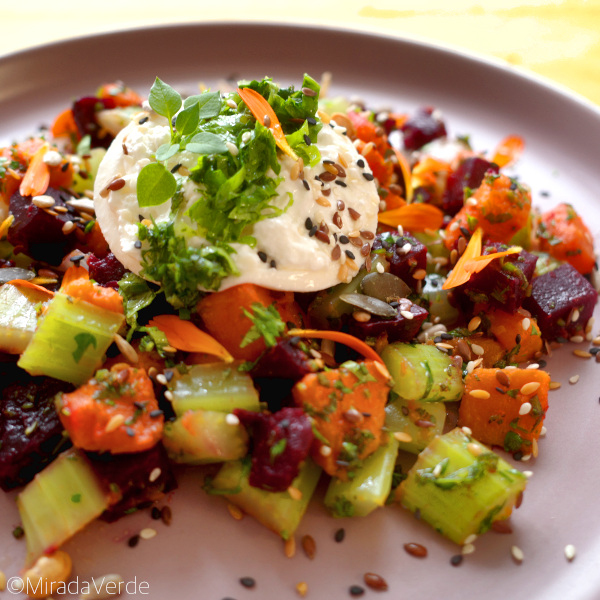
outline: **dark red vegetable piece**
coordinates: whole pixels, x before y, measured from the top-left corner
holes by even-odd
[[[473,302],[487,302],[507,312],[513,312],[521,306],[524,299],[530,291],[530,284],[538,257],[522,249],[518,254],[509,255],[493,261],[484,269],[478,273],[473,274],[468,282],[464,285],[463,290]],[[509,246],[499,243],[486,243],[481,254],[489,254],[506,250]]]
[[[92,253],[87,258],[87,264],[89,268],[90,278],[103,286],[117,288],[118,281],[124,276],[126,269],[115,256],[111,251],[105,257],[101,258]]]
[[[100,99],[94,96],[88,97],[83,97],[75,101],[73,105],[73,114],[80,136],[90,135],[92,148],[99,147],[108,148],[113,139],[113,136],[102,130],[96,119],[96,113],[100,110],[116,108],[116,103],[114,99],[110,97]]]
[[[253,378],[275,378],[288,379],[295,382],[313,371],[310,357],[302,350],[290,339],[284,339],[278,341],[276,345],[265,352],[260,358],[252,370],[252,374]]]
[[[477,189],[481,184],[485,175],[489,171],[496,174],[500,171],[497,164],[488,161],[481,157],[474,156],[463,159],[456,169],[448,177],[445,190],[442,201],[442,208],[446,214],[455,215],[463,207],[464,201],[464,193],[466,188],[473,190]]]
[[[21,252],[37,260],[53,265],[59,265],[67,252],[72,248],[76,241],[74,233],[67,235],[62,231],[66,222],[72,220],[75,215],[69,212],[52,214],[45,210],[33,204],[30,196],[24,197],[17,190],[10,199],[10,212],[14,217],[14,221],[8,231],[8,240],[15,248],[15,253]],[[70,209],[65,203],[70,197],[63,192],[49,187],[45,194],[52,197],[55,201],[55,206]]]
[[[177,488],[177,483],[171,468],[171,464],[161,443],[143,452],[129,454],[93,453],[86,453],[96,474],[105,486],[113,493],[122,493],[122,499],[104,512],[101,519],[112,522],[137,509],[148,507],[167,493]]]
[[[578,335],[585,336],[585,327],[593,312],[599,294],[590,283],[575,268],[568,264],[563,264],[556,269],[533,279],[531,296],[525,299],[524,306],[535,317],[544,337],[550,340],[567,339]]]
[[[252,463],[249,479],[250,485],[272,491],[286,491],[298,474],[301,463],[305,460],[308,455],[314,436],[310,420],[301,408],[284,408],[273,414],[258,413],[241,409],[234,410],[234,414],[238,417],[243,425],[251,429],[253,442]]]
[[[390,264],[390,272],[399,277],[414,290],[416,288],[418,280],[413,277],[415,271],[426,269],[427,263],[427,249],[425,245],[408,233],[401,236],[390,233],[383,233],[376,236],[372,249],[377,254],[383,253]]]
[[[426,144],[438,138],[446,136],[446,128],[442,119],[437,115],[432,107],[422,107],[404,123],[401,129],[404,137],[404,145],[407,150],[417,150]]]

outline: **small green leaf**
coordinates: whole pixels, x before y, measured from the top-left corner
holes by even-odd
[[[287,444],[287,438],[282,438],[272,445],[269,451],[270,453],[270,458],[273,463],[276,457],[280,455],[285,451]]]
[[[184,102],[184,107],[188,108],[194,105],[198,105],[199,111],[199,119],[206,119],[219,115],[221,108],[221,98],[219,92],[204,92],[204,93],[186,98]]]
[[[79,156],[85,156],[90,154],[91,150],[91,135],[85,135],[79,142],[76,149],[76,154]]]
[[[181,108],[182,102],[180,94],[170,86],[157,77],[150,91],[149,98],[149,103],[153,110],[160,115],[165,117],[170,120],[177,112]]]
[[[177,189],[177,184],[174,176],[165,166],[160,163],[150,163],[143,168],[138,175],[137,186],[137,193],[138,203],[140,207],[147,207],[160,205],[167,201],[173,196]]]
[[[160,146],[157,150],[155,155],[157,161],[165,161],[174,156],[178,152],[180,148],[179,144],[171,144],[167,143]]]
[[[82,494],[80,493],[76,493],[71,496],[71,502],[76,503],[80,503],[82,498]]]
[[[194,136],[186,145],[186,150],[198,154],[206,155],[223,153],[227,151],[227,147],[222,138],[214,134],[206,132],[201,132]]]
[[[97,342],[96,337],[89,333],[80,333],[75,336],[74,339],[77,345],[77,349],[72,352],[72,356],[75,362],[79,363],[85,352],[89,346],[97,347]]]
[[[200,107],[198,103],[195,103],[182,111],[177,115],[175,127],[180,134],[185,136],[194,133],[199,123],[200,115]]]

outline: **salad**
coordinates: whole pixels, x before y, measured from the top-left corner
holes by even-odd
[[[533,207],[528,185],[509,175],[525,144],[519,136],[509,136],[488,156],[471,147],[467,138],[451,138],[441,115],[430,106],[411,114],[373,112],[369,107],[320,97],[320,83],[306,74],[298,89],[281,87],[270,79],[240,82],[231,92],[206,91],[185,98],[158,77],[146,100],[121,83],[110,84],[66,107],[48,131],[0,151],[0,228],[3,240],[0,298],[0,340],[5,381],[0,450],[0,484],[5,490],[20,488],[17,502],[28,552],[24,573],[25,591],[42,598],[58,591],[71,574],[71,558],[59,547],[97,517],[112,521],[138,510],[155,510],[177,485],[177,465],[197,466],[206,493],[223,496],[232,511],[250,515],[284,539],[288,549],[319,481],[326,482],[325,505],[333,517],[365,517],[385,505],[401,505],[457,544],[457,556],[467,552],[477,536],[504,528],[528,485],[528,472],[512,465],[536,457],[553,382],[543,369],[545,357],[557,343],[595,341],[593,331],[595,253],[589,230],[571,205],[561,204],[542,214]]]

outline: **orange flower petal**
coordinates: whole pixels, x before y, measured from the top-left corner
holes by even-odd
[[[521,252],[522,248],[514,246],[505,251],[493,253],[476,257],[466,262],[464,266],[465,270],[471,274],[476,273],[481,271],[495,259]]]
[[[481,256],[482,246],[482,235],[483,233],[481,228],[477,228],[473,234],[465,250],[450,273],[443,285],[441,289],[450,289],[466,283],[470,279],[471,273],[465,269],[465,264],[473,259]]]
[[[149,325],[156,327],[162,331],[166,336],[170,345],[177,349],[189,352],[199,352],[216,356],[227,362],[232,362],[233,358],[225,348],[211,336],[200,329],[192,323],[181,319],[175,315],[160,315],[150,320]]]
[[[299,158],[288,143],[279,121],[271,106],[263,96],[251,88],[238,88],[237,92],[254,116],[261,124],[265,125],[265,118],[268,117],[269,124],[268,127],[273,134],[277,145],[282,151],[295,160]]]
[[[33,283],[27,280],[16,279],[8,282],[7,283],[14,286],[19,287],[25,287],[44,293],[50,297],[54,297],[54,292],[45,288],[42,286]]]
[[[405,190],[405,199],[409,204],[412,200],[413,195],[412,176],[410,166],[406,158],[403,153],[394,148],[394,151],[400,168],[402,173],[404,182]]]
[[[438,208],[430,204],[416,203],[411,204],[407,204],[399,208],[379,213],[378,218],[379,222],[392,227],[398,227],[400,224],[404,228],[410,231],[422,231],[427,229],[431,229],[435,230],[440,229],[443,223],[443,212]]]
[[[501,168],[515,162],[521,155],[524,150],[525,144],[523,138],[517,135],[509,135],[501,141],[495,151],[492,161],[497,164]]]
[[[349,334],[337,331],[306,329],[291,329],[286,333],[290,336],[296,336],[308,338],[325,339],[344,344],[362,355],[366,358],[383,363],[382,358],[376,353],[374,349],[361,340]]]

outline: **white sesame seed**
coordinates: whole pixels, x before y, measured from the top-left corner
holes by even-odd
[[[151,539],[157,535],[157,531],[155,529],[149,528],[145,528],[140,531],[139,535],[141,539],[147,540]]]
[[[123,414],[118,413],[112,416],[105,427],[105,432],[110,433],[114,431],[118,428],[124,423],[126,419]]]
[[[477,344],[472,343],[474,344],[471,344],[471,349],[473,353],[479,356],[482,356],[485,352],[484,348]]]
[[[229,425],[235,426],[239,425],[240,421],[238,417],[234,414],[232,413],[228,413],[225,418],[226,423]]]
[[[532,454],[526,454],[522,456],[521,459],[522,462],[526,462],[530,460],[532,458]]]
[[[511,548],[511,554],[514,560],[518,562],[522,562],[524,558],[524,553],[518,546],[514,545]]]
[[[59,152],[52,150],[48,150],[44,155],[42,160],[46,165],[55,167],[60,165],[62,162],[62,158]]]
[[[63,234],[68,234],[72,232],[75,228],[75,223],[72,221],[66,221],[63,226],[62,229]]]
[[[228,107],[234,109],[234,110],[237,109],[237,105],[235,101],[231,98],[227,99],[226,103]]]
[[[84,198],[80,199],[74,198],[67,201],[66,204],[74,208],[79,211],[86,212],[93,214],[95,211],[93,200]]]
[[[539,369],[539,364],[537,363],[533,363],[529,365],[525,368],[532,370]]]
[[[161,385],[166,386],[168,382],[164,374],[161,373],[156,376],[156,381],[161,384]]]
[[[332,454],[332,450],[330,446],[324,445],[322,445],[319,450],[319,452],[322,456],[327,457],[331,455]]]
[[[478,456],[483,452],[483,448],[481,445],[474,442],[471,442],[467,444],[467,449],[470,454],[474,456]]]
[[[165,391],[164,394],[164,396],[167,400],[172,401],[173,401],[174,397],[171,391]]]
[[[531,323],[531,320],[528,318],[524,318],[521,322],[522,329],[525,331],[528,331],[530,327]]]
[[[450,344],[443,342],[439,342],[434,345],[440,349],[445,350],[453,350],[454,347]]]
[[[249,131],[247,131],[242,134],[242,139],[241,137],[242,143],[246,144],[251,138],[252,137],[252,133]]]
[[[576,554],[576,549],[574,545],[570,544],[569,544],[567,545],[566,545],[564,550],[565,556],[569,562],[573,560],[575,558]]]
[[[463,426],[461,429],[462,432],[467,435],[472,435],[472,430],[467,426]]]
[[[578,309],[575,309],[572,314],[571,317],[571,322],[573,322],[573,323],[578,321],[580,316],[580,313]]]
[[[472,534],[466,537],[463,543],[464,545],[471,544],[478,538],[477,534]]]
[[[432,474],[434,477],[438,477],[441,473],[443,466],[443,465],[441,462],[436,464],[432,472]]]
[[[449,231],[456,231],[459,227],[459,223],[456,221],[449,226]]]
[[[571,336],[570,341],[573,343],[579,343],[583,342],[585,338],[581,335]]]
[[[528,402],[525,402],[520,406],[519,411],[519,415],[523,416],[530,413],[532,409],[532,405]]]
[[[49,208],[55,205],[55,201],[54,198],[48,195],[39,195],[32,198],[32,203],[36,206],[40,208]]]
[[[159,467],[155,467],[151,472],[149,476],[149,481],[151,482],[155,482],[160,476],[162,472],[160,468]]]
[[[503,368],[506,370],[513,370],[517,368],[515,365],[507,365],[507,366]]]
[[[402,316],[408,320],[412,320],[414,317],[413,313],[407,310],[403,310],[399,312]]]
[[[402,225],[398,225],[397,230],[399,235],[402,236],[404,235],[404,230]]]
[[[523,470],[523,475],[529,479],[530,478],[533,476],[533,471],[529,470],[525,470],[524,472]]]
[[[471,554],[475,551],[475,547],[473,544],[469,543],[468,544],[464,544],[461,550],[461,554],[466,555]]]
[[[237,146],[231,142],[227,141],[226,146],[228,150],[232,156],[236,156],[239,154],[239,150]]]
[[[401,249],[400,249],[403,254],[406,254],[410,252],[412,248],[412,245],[408,242],[404,244]]]
[[[569,383],[574,384],[576,384],[577,383],[579,379],[579,375],[577,374],[569,378]]]
[[[385,272],[385,270],[382,264],[381,263],[377,263],[376,268],[377,272],[380,273],[380,274]]]
[[[544,426],[543,425],[540,431],[540,437],[542,437],[546,436],[547,432],[547,428]]]

